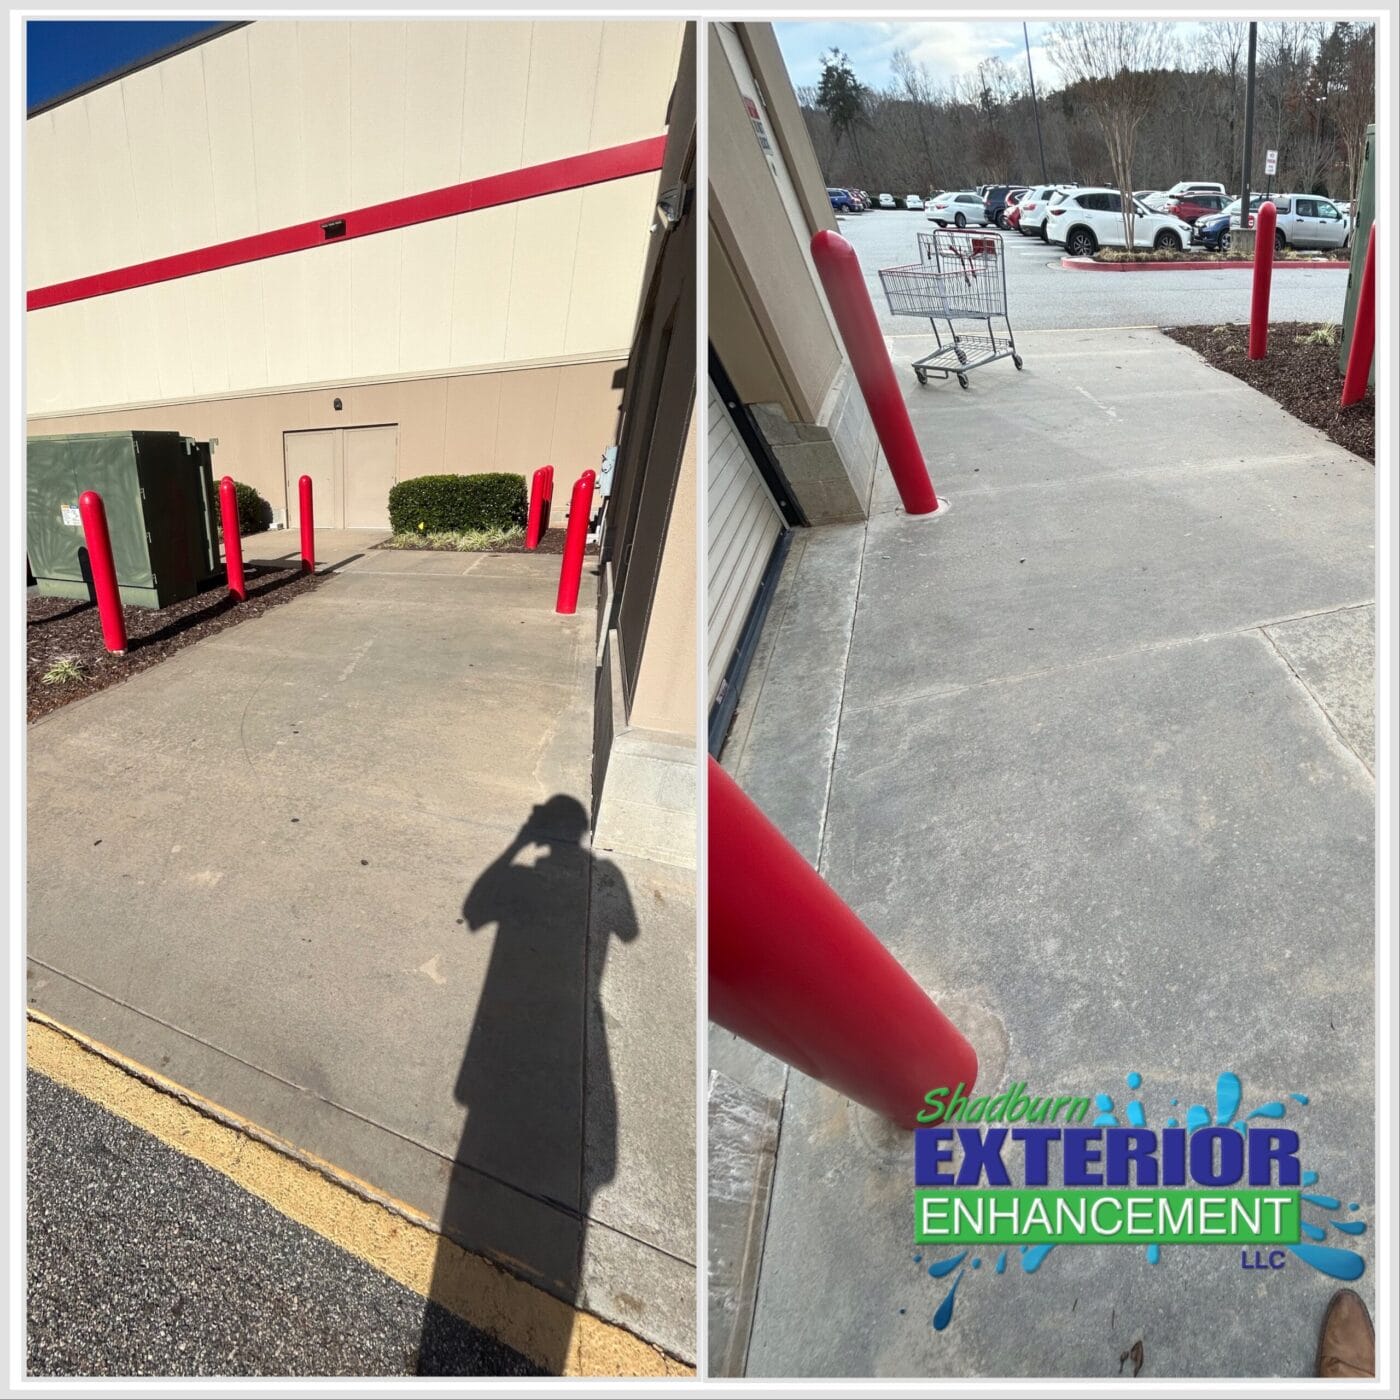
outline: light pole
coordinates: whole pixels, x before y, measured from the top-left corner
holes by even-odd
[[[1257,22],[1250,22],[1248,34],[1246,98],[1241,202],[1240,244],[1243,251],[1252,252],[1254,244],[1254,235],[1250,212],[1252,197],[1252,153],[1256,58]]]
[[[1023,20],[1023,36],[1025,43],[1030,90],[1032,98],[1034,118],[1041,165],[1042,183],[1048,183],[1048,177],[1044,153],[1041,127],[1038,110],[1038,103],[1036,95],[1026,22]]]

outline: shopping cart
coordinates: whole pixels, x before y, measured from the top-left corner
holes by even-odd
[[[1024,364],[1016,349],[1006,309],[1005,266],[1001,235],[990,232],[952,229],[918,233],[919,264],[879,270],[891,314],[929,318],[939,348],[911,366],[922,386],[931,372],[946,378],[955,374],[962,388],[968,388],[968,371],[1009,356],[1019,371]],[[970,322],[981,322],[983,330],[958,329]],[[947,341],[940,331],[938,321],[947,321]],[[997,321],[1005,325],[1005,336],[998,336]]]

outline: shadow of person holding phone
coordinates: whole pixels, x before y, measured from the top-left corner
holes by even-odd
[[[552,1297],[515,1290],[510,1295],[529,1316],[513,1318],[505,1334],[528,1338],[529,1366],[460,1319],[481,1314],[469,1295],[474,1275],[455,1251],[440,1248],[418,1353],[419,1374],[559,1374],[567,1363],[573,1328],[571,1306],[580,1302],[580,1269],[593,1193],[615,1175],[617,1152],[616,1100],[600,988],[611,941],[632,942],[639,931],[625,879],[611,862],[593,857],[584,845],[589,815],[577,799],[558,793],[532,809],[515,836],[472,885],[462,907],[463,921],[474,937],[495,926],[489,963],[453,1095],[468,1113],[453,1165],[443,1219],[443,1232],[473,1254],[483,1255]],[[590,886],[607,891],[590,921]]]

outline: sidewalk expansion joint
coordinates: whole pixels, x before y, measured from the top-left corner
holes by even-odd
[[[26,1026],[28,1066],[144,1131],[170,1147],[216,1171],[289,1218],[539,1364],[575,1375],[690,1376],[694,1368],[625,1328],[570,1305],[440,1234],[426,1215],[351,1174],[31,1008]],[[570,1340],[560,1367],[555,1341],[566,1327]]]

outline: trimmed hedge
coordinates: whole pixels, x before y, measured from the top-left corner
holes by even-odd
[[[240,537],[265,531],[271,526],[272,510],[267,501],[250,485],[235,481],[235,490],[238,522]]]
[[[491,472],[471,475],[428,475],[401,481],[391,488],[388,498],[390,525],[394,534],[425,534],[508,529],[525,525],[527,513],[526,483],[521,473]]]

